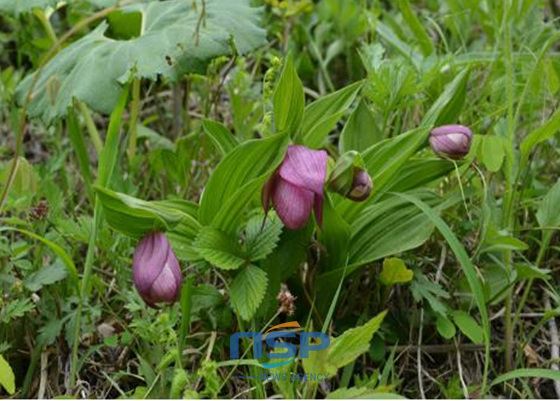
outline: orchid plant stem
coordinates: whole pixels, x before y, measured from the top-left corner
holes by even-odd
[[[78,355],[83,309],[89,295],[97,235],[102,221],[102,205],[95,196],[94,207],[93,225],[89,240],[83,274],[80,287],[80,295],[76,312],[72,353],[72,359],[70,379],[70,387],[74,387],[76,382]],[[108,184],[118,160],[118,156],[121,122],[126,105],[129,89],[129,84],[126,84],[122,91],[119,99],[110,119],[106,137],[106,141],[100,156],[98,171],[97,184],[103,187]]]

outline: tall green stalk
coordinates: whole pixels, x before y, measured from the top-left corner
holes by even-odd
[[[93,215],[93,227],[90,235],[88,247],[81,284],[80,296],[76,313],[72,354],[72,360],[70,378],[70,386],[74,387],[76,380],[78,356],[83,307],[88,297],[90,290],[90,284],[93,268],[93,262],[98,231],[100,227],[102,219],[102,206],[95,195],[94,217]],[[96,184],[103,187],[108,185],[118,159],[120,132],[122,117],[125,109],[129,91],[129,84],[126,84],[122,91],[116,106],[111,116],[106,137],[106,141],[100,156],[97,179]]]

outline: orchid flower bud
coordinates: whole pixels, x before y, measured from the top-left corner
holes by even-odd
[[[265,185],[262,192],[262,200],[265,213],[268,213],[271,201],[278,216],[288,229],[297,230],[304,228],[307,224],[313,209],[318,225],[322,226],[323,199],[324,195],[323,188],[326,180],[327,162],[327,153],[323,151],[310,150],[304,146],[290,145],[282,164]]]
[[[460,125],[446,125],[432,129],[429,141],[434,152],[443,157],[455,160],[459,160],[468,154],[470,149],[473,136],[472,132],[468,127]]]
[[[359,153],[355,151],[350,151],[340,156],[329,179],[329,189],[351,200],[358,202],[366,200],[369,196],[373,188],[373,184],[370,176],[365,170],[363,161]]]
[[[144,301],[151,307],[156,307],[156,304],[161,303],[173,304],[179,297],[182,280],[180,265],[171,247],[170,243],[164,234],[160,232],[152,232],[144,237],[139,243],[134,253],[133,262],[133,282],[138,292]]]
[[[352,188],[350,192],[345,196],[353,201],[360,202],[365,201],[369,196],[373,189],[373,185],[372,180],[370,176],[367,172],[363,170],[358,170],[355,174],[353,179]]]

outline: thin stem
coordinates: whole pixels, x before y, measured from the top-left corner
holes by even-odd
[[[88,107],[83,102],[76,100],[76,104],[82,115],[86,128],[98,155],[101,154],[103,147],[103,142],[98,131],[90,111]]]
[[[128,147],[128,155],[129,161],[131,164],[136,154],[137,144],[137,124],[139,115],[140,95],[140,84],[141,82],[139,78],[133,79],[132,90],[131,114],[128,134],[129,138]]]
[[[46,33],[49,39],[53,45],[57,43],[58,39],[56,34],[51,24],[49,19],[43,9],[39,8],[34,8],[33,13],[37,19],[38,19]]]

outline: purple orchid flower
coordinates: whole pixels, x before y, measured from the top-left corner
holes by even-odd
[[[460,125],[446,125],[432,129],[429,141],[434,152],[443,157],[446,157],[455,160],[461,159],[469,153],[473,136],[472,132],[468,127]]]
[[[138,292],[144,301],[151,307],[156,307],[156,303],[162,303],[173,304],[179,297],[182,280],[181,269],[178,261],[165,234],[158,232],[152,232],[144,237],[139,243],[134,253],[133,262],[133,282]]]
[[[310,150],[304,146],[290,145],[282,164],[263,188],[262,201],[265,212],[267,214],[271,201],[279,217],[288,229],[297,230],[304,228],[307,224],[313,209],[318,225],[322,226],[322,217],[324,193],[323,188],[326,180],[327,164],[327,153],[323,151]]]

